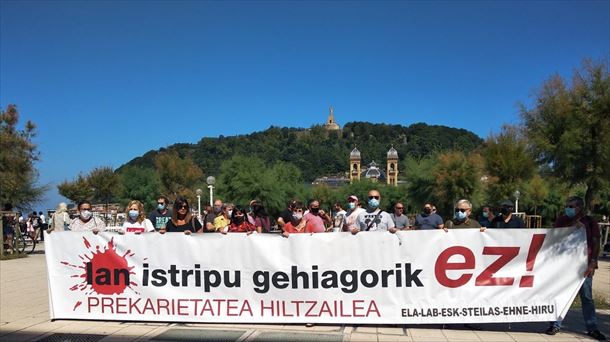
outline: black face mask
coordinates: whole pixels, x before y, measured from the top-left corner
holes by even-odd
[[[424,211],[423,212],[428,215],[432,213],[432,209],[430,208],[424,208]]]
[[[502,207],[501,209],[501,213],[506,216],[507,216],[512,212],[512,208],[510,207]]]
[[[321,208],[310,208],[310,212],[313,214],[318,214],[320,209]]]
[[[236,216],[235,215],[234,220],[236,224],[240,224],[244,222],[244,216],[239,216],[241,217]]]

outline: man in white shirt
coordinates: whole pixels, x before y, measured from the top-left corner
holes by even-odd
[[[389,213],[383,211],[379,208],[381,201],[381,197],[378,190],[370,190],[368,194],[368,207],[366,211],[358,215],[357,222],[357,228],[350,229],[353,235],[361,231],[388,231],[394,234],[397,230]]]

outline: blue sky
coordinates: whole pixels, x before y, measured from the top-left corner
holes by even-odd
[[[233,135],[263,130],[270,126],[309,127],[326,119],[329,105],[334,105],[337,122],[366,121],[408,125],[417,121],[469,129],[482,137],[498,131],[502,124],[519,122],[517,102],[530,103],[532,91],[555,72],[568,77],[585,57],[608,58],[610,51],[610,1],[470,1],[352,1],[5,1],[0,1],[0,107],[17,103],[23,120],[33,120],[38,126],[40,182],[53,188],[39,209],[53,208],[62,198],[56,192],[56,184],[98,166],[117,167],[149,150],[180,142],[194,143],[204,136]]]

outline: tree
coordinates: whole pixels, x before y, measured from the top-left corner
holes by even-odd
[[[93,195],[93,199],[95,202],[104,203],[106,206],[106,212],[108,212],[108,204],[118,196],[120,189],[120,176],[113,171],[112,167],[97,167],[90,172],[87,178],[87,182],[92,190]]]
[[[483,164],[481,156],[475,153],[467,155],[462,152],[455,151],[443,153],[438,156],[438,162],[435,166],[432,173],[434,180],[434,185],[433,194],[437,201],[436,205],[441,213],[453,213],[454,204],[460,199],[469,199],[472,203],[480,187]]]
[[[71,181],[66,180],[61,183],[57,186],[59,194],[68,199],[74,203],[78,203],[84,200],[92,201],[94,196],[92,188],[90,187],[86,176],[79,174],[75,180]]]
[[[203,182],[203,172],[193,161],[190,157],[186,156],[182,157],[175,151],[171,150],[158,154],[155,159],[155,165],[157,173],[159,176],[162,192],[169,195],[174,199],[179,195],[185,196],[191,200],[195,199],[195,189],[199,187]]]
[[[97,203],[104,203],[106,206],[106,211],[108,211],[108,204],[117,198],[121,189],[120,185],[120,176],[114,172],[111,167],[97,167],[92,170],[86,175],[79,174],[75,180],[71,181],[64,181],[58,185],[58,192],[63,196],[76,203],[87,200]]]
[[[585,200],[586,208],[591,209],[596,195],[600,193],[603,187],[608,187],[610,180],[610,82],[608,61],[596,62],[585,60],[580,69],[574,72],[571,85],[567,85],[563,78],[558,75],[552,77],[544,83],[535,96],[535,103],[531,109],[521,104],[521,113],[525,130],[533,151],[540,165],[548,169],[556,176],[572,185],[582,183],[586,185]]]
[[[537,210],[539,205],[544,202],[547,197],[549,193],[549,189],[544,179],[538,175],[536,175],[525,185],[525,196],[526,198],[534,208],[534,215],[537,215]]]
[[[156,204],[156,197],[161,194],[159,192],[160,185],[159,178],[155,171],[155,170],[129,166],[122,169],[120,173],[122,185],[120,195],[122,202],[127,203],[131,200],[139,200],[144,204],[147,210],[151,210]]]
[[[24,129],[20,130],[17,126],[19,121],[19,113],[16,105],[10,104],[7,109],[0,111],[0,200],[3,205],[10,204],[15,207],[25,209],[29,209],[35,203],[40,201],[43,195],[47,191],[47,186],[40,186],[36,184],[38,179],[38,173],[33,164],[39,159],[39,155],[36,144],[32,141],[36,134],[36,127],[34,123],[30,121],[26,122]]]
[[[528,146],[527,140],[520,132],[517,126],[504,125],[498,135],[492,135],[487,139],[482,152],[484,158],[486,175],[489,181],[488,188],[488,197],[491,203],[496,203],[504,199],[512,198],[515,191],[521,189],[522,192],[527,181],[533,176],[536,166],[533,158],[527,151]]]

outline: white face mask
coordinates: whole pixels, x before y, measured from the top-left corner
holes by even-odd
[[[228,215],[230,218],[232,214],[232,210],[228,210]]]
[[[92,212],[88,210],[84,210],[80,212],[80,217],[85,220],[87,220],[91,218],[92,214]]]
[[[301,213],[293,213],[293,217],[297,220],[301,220],[303,216],[303,214]]]

